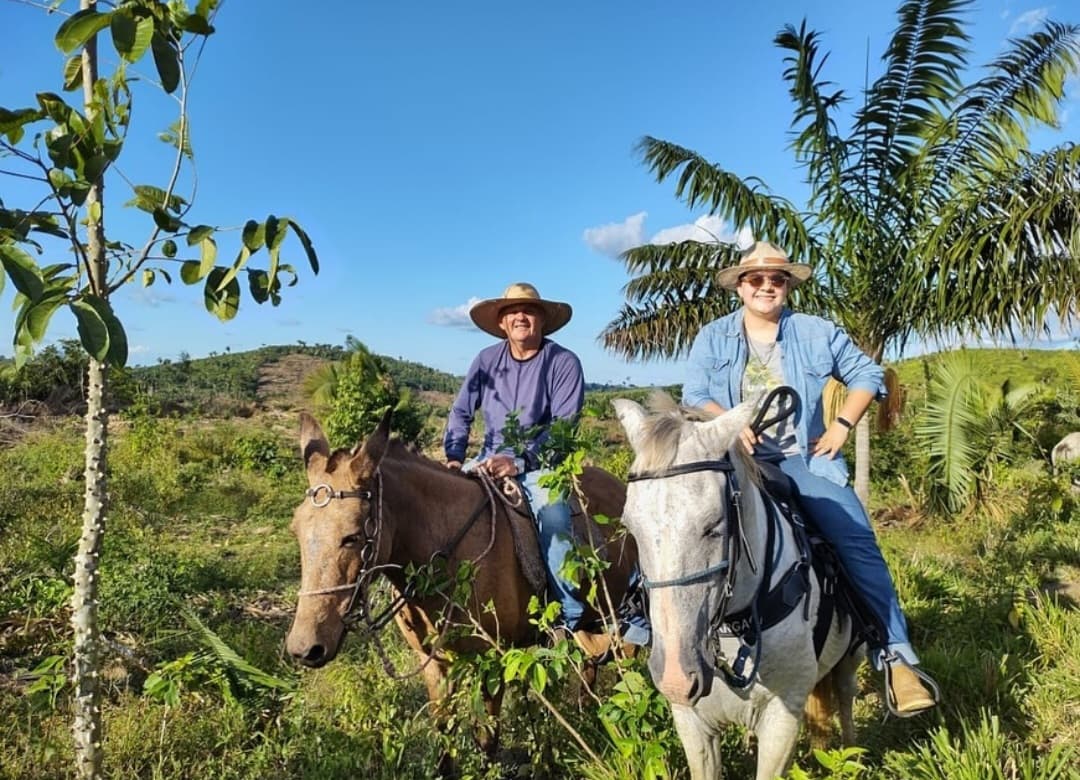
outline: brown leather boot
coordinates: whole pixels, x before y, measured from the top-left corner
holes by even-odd
[[[889,667],[888,679],[889,683],[889,690],[887,694],[891,699],[895,713],[903,717],[918,714],[936,706],[937,702],[935,697],[912,668],[903,663],[891,663]]]

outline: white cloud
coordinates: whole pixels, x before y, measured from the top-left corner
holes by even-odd
[[[602,254],[612,257],[616,257],[624,251],[633,247],[639,246],[644,243],[644,223],[648,213],[643,211],[629,217],[621,223],[613,223],[585,229],[583,239],[590,248]]]
[[[148,346],[139,344],[130,345],[128,351],[129,355],[133,355],[146,354],[152,350]]]
[[[643,211],[635,214],[620,223],[611,223],[585,229],[583,236],[585,242],[597,252],[612,257],[617,257],[625,250],[646,244],[663,245],[691,240],[707,243],[734,243],[740,247],[746,247],[753,243],[753,234],[745,227],[733,233],[725,220],[714,215],[705,215],[698,218],[692,223],[686,223],[662,229],[646,241],[645,237],[645,221],[648,213]]]
[[[430,323],[441,326],[464,328],[475,328],[469,316],[470,309],[482,299],[478,297],[472,297],[464,304],[454,307],[437,308],[427,317]]]
[[[656,245],[662,245],[689,240],[693,240],[708,243],[723,243],[727,244],[736,243],[739,247],[748,246],[753,240],[752,233],[746,227],[736,232],[732,232],[729,228],[726,221],[714,215],[705,215],[690,223],[679,225],[661,230],[650,239],[649,243]]]
[[[1009,31],[1009,35],[1014,35],[1026,32],[1030,32],[1037,26],[1043,23],[1049,16],[1049,8],[1037,8],[1025,12],[1019,15],[1013,22]]]

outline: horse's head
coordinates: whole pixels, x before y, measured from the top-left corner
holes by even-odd
[[[751,422],[753,407],[747,403],[714,419],[696,422],[688,420],[669,398],[653,400],[665,408],[650,415],[638,403],[620,398],[612,402],[635,454],[622,520],[637,542],[642,572],[648,582],[653,639],[649,668],[657,688],[674,703],[692,705],[711,690],[714,663],[705,646],[711,621],[722,604],[724,574],[728,553],[725,543],[730,529],[725,493],[728,474],[704,464],[717,464],[737,440],[739,432]]]
[[[294,512],[292,527],[299,543],[301,558],[301,584],[294,620],[286,640],[286,648],[293,657],[307,666],[320,667],[336,657],[346,628],[345,618],[351,605],[356,583],[386,557],[391,542],[390,531],[384,528],[380,509],[378,468],[386,452],[389,440],[390,415],[388,411],[377,429],[364,443],[351,451],[339,450],[331,454],[321,427],[311,416],[302,413],[300,444],[308,476],[309,488],[304,499]]]

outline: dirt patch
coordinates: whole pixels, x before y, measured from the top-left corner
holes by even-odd
[[[299,353],[291,353],[283,356],[276,361],[263,364],[259,369],[257,396],[259,402],[263,407],[290,411],[309,407],[309,403],[303,392],[303,381],[309,374],[330,362],[326,359]]]

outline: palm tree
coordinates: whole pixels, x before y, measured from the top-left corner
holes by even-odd
[[[963,16],[968,0],[907,0],[898,11],[899,22],[883,57],[884,73],[867,88],[847,134],[837,128],[846,95],[821,75],[827,56],[820,55],[818,32],[786,25],[773,42],[786,51],[784,77],[794,104],[791,147],[810,187],[805,211],[771,193],[757,177],[743,178],[679,145],[646,136],[638,146],[643,161],[659,182],[674,176],[676,196],[785,247],[794,257],[816,267],[816,284],[802,286],[794,297],[801,310],[828,314],[842,325],[861,348],[879,362],[890,348],[901,349],[912,336],[937,336],[958,332],[1032,332],[1044,327],[1048,313],[1056,312],[1066,323],[1076,316],[1080,275],[1080,148],[1070,143],[1042,152],[1031,152],[1027,132],[1034,125],[1056,126],[1065,80],[1080,64],[1080,26],[1047,21],[1036,32],[1012,42],[975,83],[961,82],[969,54]],[[628,301],[601,335],[607,347],[629,358],[669,357],[685,351],[703,324],[732,310],[735,300],[715,284],[715,268],[734,262],[735,246],[691,242],[633,248],[622,256],[632,279],[624,290]],[[856,490],[866,502],[869,479],[869,430],[865,421],[857,428]]]

